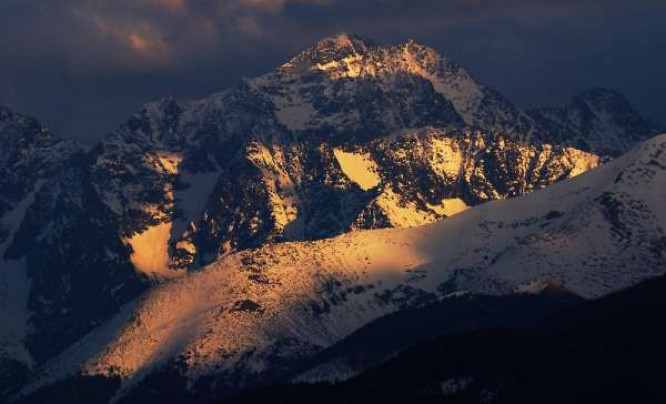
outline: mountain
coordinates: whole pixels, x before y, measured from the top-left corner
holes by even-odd
[[[37,121],[0,107],[0,186],[0,269],[0,324],[0,369],[11,368],[13,373],[19,374],[23,372],[22,362],[32,361],[22,342],[29,329],[26,307],[31,286],[25,270],[25,260],[16,260],[8,259],[8,248],[12,241],[12,235],[20,226],[24,215],[35,199],[35,195],[45,182],[52,178],[69,157],[80,151],[74,143],[59,139]],[[3,378],[10,375],[2,372]]]
[[[577,307],[585,300],[569,292],[560,285],[553,282],[545,282],[533,293],[521,293],[494,296],[469,294],[464,292],[450,295],[445,299],[433,303],[412,307],[389,314],[369,323],[338,342],[295,367],[289,378],[291,382],[304,383],[341,382],[379,366],[400,353],[438,336],[451,335],[478,329],[527,327],[538,323],[544,319],[569,307]]]
[[[0,157],[0,169],[2,173],[0,177],[0,185],[3,191],[0,197],[0,216],[4,216],[13,209],[36,188],[39,182],[53,175],[70,155],[80,151],[80,147],[73,142],[61,139],[57,137],[35,119],[15,113],[4,107],[0,107],[0,149],[2,153]]]
[[[0,196],[0,361],[0,374],[5,375],[0,383],[0,397],[6,388],[26,378],[31,369],[71,344],[116,311],[119,304],[135,296],[144,289],[132,267],[123,264],[122,255],[129,256],[129,251],[113,233],[103,206],[89,187],[89,167],[87,150],[71,141],[60,139],[37,121],[3,108],[0,112],[0,186],[3,192]]]
[[[420,45],[412,40],[400,45],[385,47],[377,46],[357,36],[341,34],[324,40],[300,54],[271,74],[249,81],[251,87],[267,95],[274,106],[278,120],[293,131],[330,136],[334,133],[337,141],[367,139],[386,134],[397,128],[430,125],[465,125],[497,133],[512,133],[524,140],[530,134],[533,125],[528,116],[495,91],[479,84],[457,63],[438,54],[434,49]]]
[[[171,278],[185,270],[202,267],[229,253],[278,241],[320,239],[358,228],[399,227],[427,223],[481,202],[519,195],[598,166],[598,157],[566,147],[541,143],[526,144],[527,131],[508,124],[528,127],[525,115],[493,92],[479,85],[457,64],[414,42],[392,47],[377,47],[355,36],[328,37],[272,72],[200,101],[182,104],[169,99],[148,105],[94,150],[93,183],[104,203],[116,214],[122,236],[134,251],[133,261],[137,269],[152,276]],[[160,244],[159,251],[146,252],[145,245]]]
[[[533,110],[529,113],[548,136],[548,140],[556,144],[565,143],[582,150],[593,151],[598,154],[616,156],[620,155],[637,142],[644,140],[658,132],[655,126],[636,112],[622,95],[612,90],[596,88],[582,93],[574,97],[569,105],[559,108],[546,108]]]
[[[455,62],[413,41],[393,46],[378,46],[356,36],[338,35],[323,40],[270,72],[198,101],[182,103],[169,98],[146,105],[100,143],[89,149],[57,137],[35,120],[3,109],[0,113],[0,189],[0,247],[2,271],[0,275],[0,319],[11,326],[0,331],[0,372],[19,376],[0,379],[0,396],[16,389],[100,326],[128,311],[146,291],[190,281],[202,268],[281,241],[305,243],[367,229],[408,228],[446,219],[482,203],[519,196],[576,176],[608,160],[601,138],[585,152],[571,147],[583,132],[546,132],[530,113],[518,109],[496,91],[482,85]],[[623,151],[648,134],[642,131],[621,145]],[[608,109],[610,115],[622,116],[629,106]],[[607,148],[617,149],[613,137]]]
[[[523,197],[487,203],[436,223],[419,227],[352,232],[329,240],[275,244],[227,256],[201,271],[152,289],[149,293],[124,309],[119,315],[41,369],[41,379],[25,392],[33,391],[69,375],[84,380],[106,379],[119,389],[108,392],[117,399],[136,400],[157,399],[161,396],[209,399],[287,377],[306,360],[381,317],[391,313],[454,298],[463,292],[475,295],[508,296],[518,293],[538,293],[553,286],[589,300],[627,288],[647,279],[663,275],[666,264],[666,216],[660,206],[666,196],[663,184],[666,180],[666,136],[662,135],[635,148],[632,152],[600,168]]]
[[[494,327],[433,339],[403,353],[384,365],[342,384],[284,385],[251,392],[228,403],[255,403],[267,400],[295,403],[316,401],[322,403],[401,402],[428,403],[435,402],[470,403],[490,402],[497,403],[533,403],[536,397],[542,403],[585,402],[622,403],[629,402],[660,402],[663,396],[658,369],[666,358],[663,341],[666,331],[666,326],[661,310],[665,302],[666,278],[660,277],[600,299],[577,305],[531,327],[501,328]],[[400,331],[397,323],[391,331]]]
[[[573,149],[547,145],[538,146],[513,142],[505,136],[477,132],[447,131],[441,128],[427,127],[396,132],[391,136],[352,146],[336,146],[328,142],[305,140],[262,141],[259,137],[247,137],[237,146],[237,135],[221,143],[218,153],[213,146],[202,146],[208,155],[202,156],[196,146],[170,146],[160,141],[153,147],[150,138],[138,143],[133,135],[123,133],[123,140],[114,137],[105,143],[93,169],[94,183],[103,201],[119,218],[120,232],[135,251],[132,260],[138,270],[164,277],[178,276],[185,270],[208,264],[231,252],[262,246],[266,242],[321,239],[354,229],[405,227],[432,222],[483,202],[520,195],[594,168],[600,163],[599,157]],[[200,145],[214,145],[215,141],[195,137]],[[151,248],[160,244],[159,257]]]

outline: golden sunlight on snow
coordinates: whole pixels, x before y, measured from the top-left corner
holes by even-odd
[[[444,199],[441,205],[429,205],[428,207],[437,213],[445,215],[448,217],[465,211],[470,208],[462,199],[458,198],[453,198],[449,199]]]
[[[392,227],[404,228],[414,227],[434,222],[439,218],[433,213],[418,208],[413,201],[405,201],[388,186],[374,202],[379,206],[391,223]]]
[[[182,157],[177,154],[165,152],[158,152],[153,154],[146,154],[142,157],[145,163],[156,171],[165,174],[176,175],[179,171],[179,166],[182,161]]]
[[[296,190],[296,186],[292,180],[285,166],[287,164],[284,153],[281,147],[273,144],[270,149],[264,145],[259,143],[253,143],[250,147],[247,155],[249,159],[261,172],[264,179],[263,183],[269,195],[273,217],[276,226],[280,229],[284,230],[290,224],[298,219],[299,211],[299,198]]]
[[[363,64],[363,57],[357,54],[353,54],[346,57],[339,61],[334,61],[324,64],[318,64],[315,66],[318,70],[326,72],[332,72],[331,77],[332,79],[337,80],[343,78],[355,78],[360,77],[363,75],[373,75],[374,71]],[[344,69],[340,70],[344,65]]]
[[[380,183],[381,179],[378,173],[378,167],[369,154],[361,154],[346,152],[340,149],[334,149],[334,154],[344,173],[348,178],[356,183],[364,190],[368,190],[376,187]]]
[[[125,240],[132,248],[131,261],[136,269],[144,274],[151,275],[159,274],[163,275],[169,273],[170,258],[168,248],[172,224],[169,222],[150,227],[142,233],[137,233]]]
[[[599,156],[576,149],[572,148],[567,148],[565,151],[570,160],[574,162],[574,166],[569,175],[572,177],[576,176],[596,168],[600,165],[601,158]]]
[[[328,317],[332,320],[325,328],[313,330],[307,308],[319,299],[322,285],[330,281],[342,282],[350,288],[372,284],[376,292],[392,288],[415,276],[410,271],[431,262],[431,255],[419,247],[428,233],[421,230],[410,233],[409,240],[396,236],[401,230],[352,233],[328,240],[270,245],[255,251],[230,255],[202,271],[185,276],[178,282],[166,283],[152,290],[140,304],[131,322],[115,339],[109,347],[84,365],[84,373],[107,375],[111,369],[126,380],[127,387],[138,380],[142,370],[163,364],[165,360],[180,352],[190,352],[186,361],[193,372],[212,370],[216,364],[232,367],[247,346],[256,346],[263,350],[266,344],[286,333],[297,332],[303,339],[325,346],[354,331],[359,321],[366,322],[395,310],[387,305],[377,305],[370,293],[359,296],[356,304],[367,317],[363,321],[343,310],[332,310]],[[263,315],[233,309],[241,301],[260,302]],[[265,364],[259,361],[253,365],[260,371]],[[256,272],[256,262],[262,262],[261,272]],[[258,283],[252,275],[262,277]]]
[[[440,175],[450,178],[456,178],[463,170],[463,166],[465,159],[462,149],[456,139],[450,138],[440,138],[432,137],[432,143],[434,155],[432,163],[434,171]]]

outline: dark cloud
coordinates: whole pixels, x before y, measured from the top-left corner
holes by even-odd
[[[37,116],[63,132],[91,141],[104,135],[145,102],[168,95],[193,99],[224,88],[244,77],[263,73],[323,36],[342,31],[358,33],[381,43],[402,42],[411,36],[456,59],[482,81],[500,90],[522,106],[564,103],[573,93],[595,85],[620,89],[643,112],[665,124],[666,67],[666,3],[660,0],[559,0],[448,0],[4,0],[0,19],[0,103]]]

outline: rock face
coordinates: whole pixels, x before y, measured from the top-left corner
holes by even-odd
[[[30,329],[28,322],[28,303],[31,292],[31,283],[28,277],[25,257],[12,259],[14,254],[9,249],[15,233],[20,227],[26,212],[35,199],[35,194],[61,169],[68,157],[80,151],[75,144],[58,139],[44,127],[33,119],[12,112],[0,107],[0,312],[0,381],[0,397],[4,386],[4,380],[19,380],[26,375],[27,366],[33,361],[23,342]]]
[[[0,170],[0,190],[0,216],[4,216],[9,212],[21,201],[34,191],[43,179],[53,176],[59,169],[68,157],[81,149],[75,143],[57,138],[48,129],[32,118],[17,114],[5,108],[0,107]]]
[[[513,141],[508,136],[458,131],[448,132],[441,128],[427,127],[396,132],[392,136],[358,144],[344,144],[306,139],[267,140],[249,134],[240,144],[235,136],[204,142],[210,144],[220,143],[219,149],[201,151],[197,146],[178,143],[172,146],[159,140],[151,149],[148,136],[140,149],[131,148],[135,141],[117,146],[117,137],[103,144],[94,169],[95,184],[106,205],[117,214],[125,240],[134,248],[133,263],[142,272],[169,277],[211,262],[231,252],[260,246],[267,242],[326,238],[353,229],[414,226],[435,221],[482,202],[520,195],[581,173],[598,165],[598,156],[576,150],[547,145],[534,146]],[[152,248],[158,244],[164,253],[156,257]]]
[[[617,156],[625,152],[638,142],[650,137],[659,132],[655,126],[636,112],[622,95],[614,91],[605,89],[594,89],[582,93],[574,97],[569,105],[561,108],[548,108],[533,110],[531,114],[547,136],[548,141],[558,144],[568,144],[579,149],[593,152],[602,155]]]
[[[273,73],[250,81],[252,87],[267,94],[275,106],[278,119],[289,128],[298,131],[324,131],[337,133],[336,139],[340,140],[351,137],[357,140],[387,133],[397,127],[411,127],[427,125],[462,124],[496,133],[510,133],[527,139],[535,130],[535,124],[528,115],[514,106],[496,91],[478,83],[454,61],[442,56],[431,48],[420,45],[411,40],[403,44],[387,47],[376,46],[356,36],[340,35],[325,39],[296,57]]]
[[[0,321],[14,326],[0,330],[0,368],[16,376],[0,384],[0,391],[22,384],[24,378],[117,312],[120,308],[154,284],[182,277],[227,256],[275,242],[316,240],[355,230],[416,226],[437,221],[484,202],[522,195],[595,168],[603,156],[623,151],[652,132],[646,123],[643,127],[628,105],[599,96],[586,103],[596,118],[604,111],[603,125],[571,119],[554,120],[554,111],[525,113],[495,91],[476,82],[473,77],[453,61],[415,42],[381,48],[355,36],[340,35],[325,39],[273,71],[196,102],[183,103],[168,99],[149,104],[91,150],[57,138],[36,121],[0,108],[0,302]],[[607,143],[601,134],[604,127],[612,134]],[[575,144],[600,154],[571,149]],[[582,143],[592,132],[594,128],[594,142]],[[567,107],[563,116],[578,116]],[[240,313],[254,305],[240,304]]]
[[[22,378],[30,368],[37,365],[69,345],[117,311],[118,306],[144,289],[141,281],[127,261],[129,250],[117,237],[115,223],[90,186],[90,166],[87,151],[74,143],[60,139],[33,119],[3,109],[0,113],[0,142],[2,153],[0,157],[0,183],[3,191],[0,197],[0,306],[0,362],[3,373],[7,368],[8,376],[0,385],[3,389]]]

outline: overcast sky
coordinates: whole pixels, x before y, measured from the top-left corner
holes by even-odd
[[[459,61],[480,81],[501,91],[518,105],[526,107],[563,104],[575,93],[591,87],[610,87],[623,92],[639,111],[664,126],[666,121],[666,0],[262,0],[0,0],[0,104],[31,115],[54,127],[59,133],[92,142],[116,128],[144,103],[167,96],[185,99],[199,98],[237,83],[242,78],[264,73],[325,36],[339,32],[356,33],[380,43],[400,43],[411,37]]]

